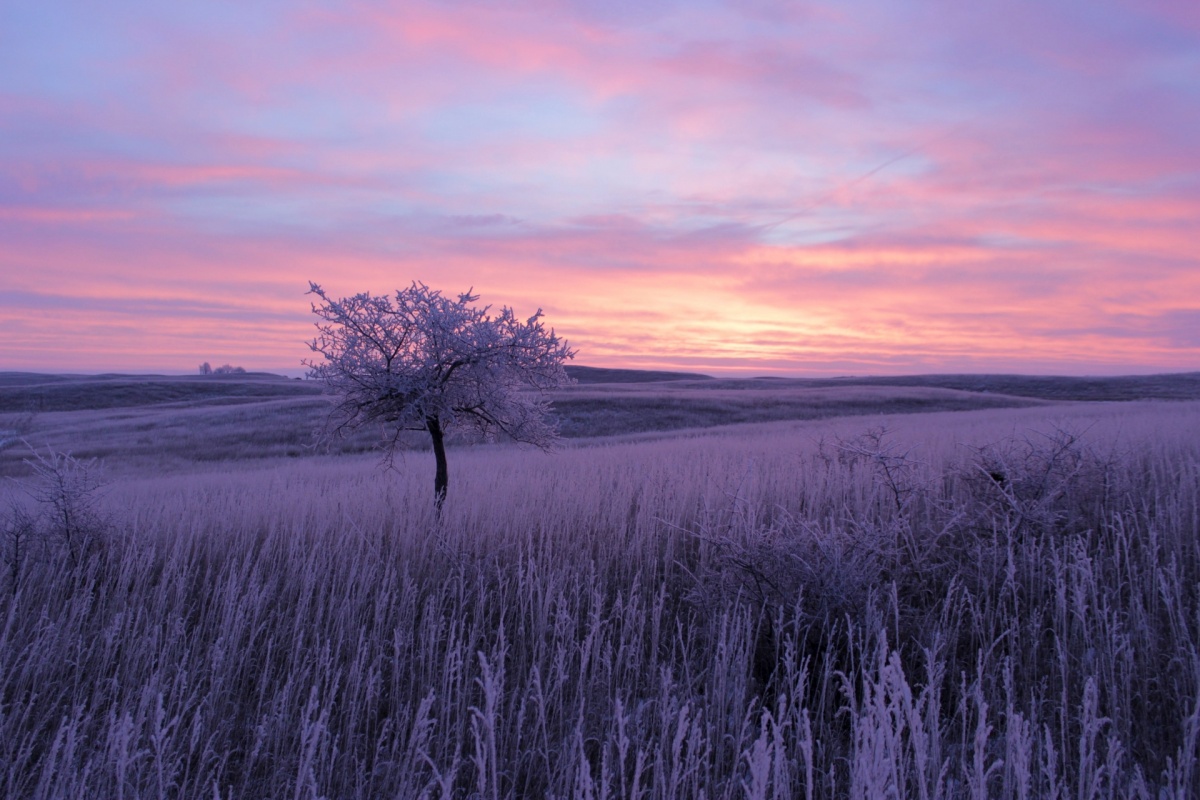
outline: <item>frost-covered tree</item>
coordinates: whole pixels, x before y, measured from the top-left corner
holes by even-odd
[[[332,300],[318,284],[310,282],[310,293],[320,299],[312,304],[318,334],[309,347],[324,360],[305,360],[309,376],[323,382],[339,399],[333,414],[340,428],[355,428],[367,423],[382,423],[388,437],[388,452],[392,454],[402,431],[417,430],[429,433],[436,461],[435,502],[440,510],[449,486],[444,437],[456,431],[472,432],[488,439],[500,435],[547,450],[557,438],[557,427],[549,417],[543,391],[570,383],[563,366],[576,352],[542,323],[542,310],[522,322],[508,306],[493,315],[490,306],[475,307],[478,296],[467,292],[453,300],[417,281],[392,297],[363,294]]]

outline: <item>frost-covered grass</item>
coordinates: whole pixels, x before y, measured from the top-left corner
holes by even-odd
[[[0,372],[0,476],[27,475],[25,441],[35,448],[64,450],[82,458],[103,458],[113,471],[183,470],[196,463],[368,452],[378,446],[385,433],[371,424],[347,435],[327,436],[331,395],[321,395],[314,382],[285,380],[276,376],[238,376],[167,378],[146,376],[80,377],[32,376]],[[841,416],[1003,408],[1040,404],[1041,400],[982,391],[967,391],[934,386],[886,386],[864,385],[814,386],[799,380],[706,381],[647,381],[620,383],[582,383],[549,393],[564,440],[649,434],[751,422],[820,419]],[[430,437],[423,431],[401,436],[402,449],[429,448]],[[1181,376],[1170,376],[1181,391],[1189,387]],[[631,372],[623,377],[655,377],[655,373]]]
[[[217,798],[536,797],[1192,797],[1200,788],[1200,403],[1144,403],[782,423],[676,438],[572,448],[550,456],[497,446],[452,450],[450,494],[440,523],[432,512],[432,466],[424,453],[409,454],[389,473],[369,457],[284,460],[159,476],[118,476],[89,511],[108,527],[73,567],[44,519],[14,588],[7,563],[0,588],[0,793],[9,797]]]

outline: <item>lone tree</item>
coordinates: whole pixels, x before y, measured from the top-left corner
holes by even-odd
[[[474,432],[489,440],[499,434],[546,450],[557,440],[557,427],[548,417],[548,404],[541,392],[570,382],[563,363],[576,353],[541,322],[542,309],[522,323],[507,306],[493,317],[490,306],[474,307],[479,297],[468,292],[453,300],[417,281],[391,298],[364,293],[334,301],[317,284],[310,281],[310,292],[320,300],[312,304],[318,335],[309,345],[324,361],[305,360],[309,377],[320,380],[340,398],[332,414],[340,429],[353,429],[367,423],[382,423],[387,432],[389,456],[394,450],[402,431],[426,431],[430,436],[436,461],[435,504],[440,511],[449,486],[444,437],[456,431]]]

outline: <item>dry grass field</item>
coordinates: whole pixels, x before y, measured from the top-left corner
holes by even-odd
[[[415,446],[384,471],[365,438],[318,450],[309,446],[325,402],[302,382],[262,377],[227,395],[161,387],[92,408],[69,379],[45,390],[41,408],[17,407],[33,393],[29,379],[0,381],[0,438],[30,441],[4,446],[3,573],[0,584],[0,796],[19,798],[565,798],[1185,798],[1200,795],[1200,401],[1063,402],[939,385],[826,386],[686,380],[578,385],[558,400],[570,438],[552,455],[501,444],[452,448],[450,495],[440,519],[433,511],[431,455]],[[59,457],[53,450],[103,457],[103,465]]]
[[[347,438],[322,435],[330,403],[314,383],[264,374],[213,376],[53,376],[5,372],[0,375],[0,476],[23,474],[29,446],[69,451],[79,458],[101,458],[114,469],[176,469],[193,463],[370,451],[377,445],[381,432],[368,430]],[[571,368],[579,384],[552,395],[565,440],[648,434],[750,422],[825,418],[835,416],[1021,406],[1045,402],[1039,398],[928,385],[920,378],[912,385],[830,385],[828,381],[718,380],[689,374]],[[427,447],[424,435],[404,441],[413,448]]]

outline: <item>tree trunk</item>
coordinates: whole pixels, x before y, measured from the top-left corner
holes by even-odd
[[[446,496],[448,487],[448,471],[444,443],[444,435],[438,417],[426,417],[427,429],[431,436],[436,463],[435,480],[435,505],[438,512],[440,512]]]

